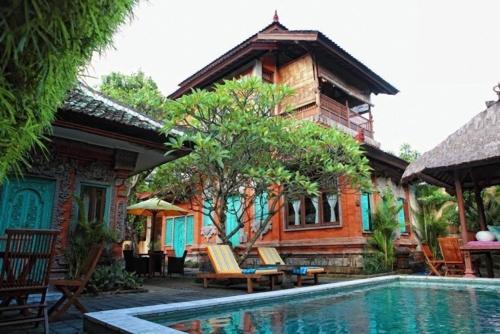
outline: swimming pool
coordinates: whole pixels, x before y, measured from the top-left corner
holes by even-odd
[[[386,276],[375,278],[248,295],[129,309],[90,313],[85,316],[85,327],[91,333],[229,333],[397,333],[500,333],[500,280],[422,277],[412,276]]]

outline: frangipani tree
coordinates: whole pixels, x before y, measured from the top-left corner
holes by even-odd
[[[320,189],[326,185],[340,187],[342,182],[354,187],[368,187],[370,169],[359,145],[352,137],[335,129],[324,127],[312,122],[295,120],[287,116],[286,111],[277,115],[277,110],[284,98],[293,93],[289,88],[278,85],[265,84],[259,78],[252,77],[218,84],[211,91],[195,90],[189,94],[167,104],[164,132],[168,132],[175,126],[183,125],[185,132],[170,143],[174,149],[182,149],[187,145],[193,149],[188,156],[163,166],[157,172],[152,185],[177,200],[191,203],[191,210],[202,212],[210,218],[222,243],[232,245],[231,238],[246,225],[259,220],[246,244],[241,260],[245,259],[253,245],[268,225],[271,219],[284,205],[283,197],[317,196]],[[226,228],[228,215],[236,218],[237,224],[231,229]],[[260,211],[254,209],[256,204],[267,211],[265,217],[253,217]]]

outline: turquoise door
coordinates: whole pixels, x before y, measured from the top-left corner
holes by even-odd
[[[361,211],[362,221],[363,231],[372,231],[371,213],[370,200],[370,194],[368,193],[363,192],[361,195],[361,201],[360,199],[361,207]]]
[[[233,232],[232,231],[238,227],[238,216],[241,210],[241,204],[239,196],[231,196],[228,200],[227,206],[226,219],[226,236]],[[240,244],[240,230],[238,230],[230,239],[232,245],[235,246]]]
[[[51,224],[55,189],[55,182],[50,180],[31,178],[27,178],[22,180],[13,180],[7,181],[0,187],[0,235],[4,234],[5,228],[22,228],[41,229],[50,228]]]
[[[166,223],[165,241],[165,245],[173,248],[176,256],[181,257],[187,245],[193,245],[194,235],[194,220],[192,215],[186,216],[171,218],[167,218]]]
[[[180,257],[182,256],[186,246],[186,228],[185,217],[178,217],[174,219],[174,231],[173,246],[175,253],[176,257]]]

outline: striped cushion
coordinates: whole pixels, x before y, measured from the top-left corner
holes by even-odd
[[[265,247],[259,247],[258,250],[259,255],[261,259],[265,265],[274,265],[278,264],[282,265],[286,264],[284,262],[275,248]]]
[[[232,252],[230,247],[227,245],[209,245],[208,248],[208,254],[211,261],[212,265],[217,273],[224,274],[228,274],[241,273],[241,270]]]

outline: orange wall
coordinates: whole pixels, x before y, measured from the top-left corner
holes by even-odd
[[[330,226],[326,227],[303,230],[298,229],[290,230],[285,230],[284,213],[284,208],[271,219],[272,229],[261,238],[257,240],[256,244],[270,244],[274,246],[301,246],[308,245],[311,249],[315,249],[315,244],[328,248],[328,242],[337,240],[342,242],[338,243],[334,242],[334,249],[340,249],[350,247],[359,247],[365,238],[371,235],[362,231],[362,221],[360,203],[360,193],[356,190],[344,188],[340,193],[341,217],[341,226],[337,227]],[[194,245],[189,248],[191,251],[202,250],[207,243],[207,240],[201,235],[201,231],[203,224],[203,215],[198,212],[193,212],[194,218]],[[409,215],[409,190],[405,187],[405,214],[407,221],[407,234],[403,234],[396,244],[407,245],[412,245],[415,243]],[[252,235],[250,222],[244,228],[249,240]],[[374,206],[379,202],[380,198],[378,194],[374,193]],[[178,205],[189,210],[191,204],[185,203]],[[210,244],[216,242],[216,237],[214,236],[208,240]],[[163,225],[162,240],[165,240],[165,222]],[[165,250],[169,251],[170,247],[163,246]]]

